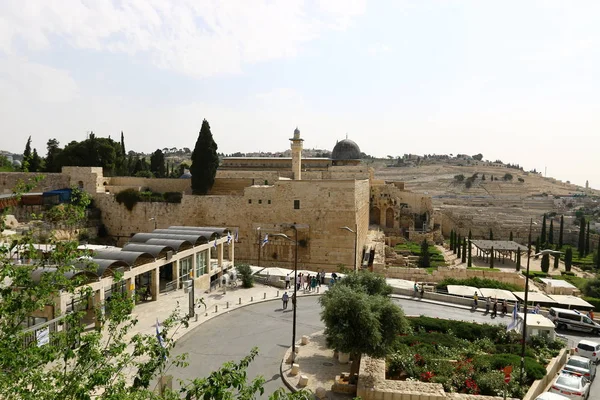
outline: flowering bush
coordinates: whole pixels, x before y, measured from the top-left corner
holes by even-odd
[[[422,382],[430,382],[431,380],[435,375],[434,373],[430,371],[426,371],[426,372],[421,373],[420,377]]]

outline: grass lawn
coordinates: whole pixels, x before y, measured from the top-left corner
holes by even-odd
[[[395,251],[404,253],[405,252],[410,252],[414,256],[421,256],[421,244],[413,242],[407,242],[402,244],[397,244],[394,248]],[[443,254],[434,246],[430,245],[428,246],[430,257],[431,267],[447,266]]]

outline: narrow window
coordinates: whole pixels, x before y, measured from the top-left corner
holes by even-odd
[[[248,204],[252,204],[252,199],[248,199]]]
[[[300,200],[294,200],[294,209],[300,209]]]
[[[262,199],[259,199],[258,202],[258,204],[262,204]]]
[[[271,200],[268,200],[268,204],[271,204]]]

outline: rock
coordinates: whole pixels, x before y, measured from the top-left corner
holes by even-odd
[[[299,387],[306,387],[308,384],[308,377],[305,375],[301,375],[299,379],[298,386]]]
[[[299,373],[300,369],[299,364],[295,363],[293,363],[292,366],[290,373],[293,376],[297,375]]]
[[[306,344],[310,343],[310,341],[309,337],[307,335],[303,335],[301,341],[302,345],[308,345]]]
[[[345,353],[339,352],[338,361],[341,364],[348,364],[350,359],[350,357],[349,353]]]
[[[320,400],[326,399],[327,397],[327,393],[326,389],[322,387],[318,387],[315,392],[315,397]]]

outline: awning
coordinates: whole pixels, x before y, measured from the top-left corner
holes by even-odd
[[[489,297],[493,299],[499,299],[503,300],[505,299],[509,301],[517,301],[517,297],[511,292],[507,290],[500,289],[484,288],[479,289],[484,297]]]
[[[472,297],[476,292],[478,296],[482,296],[481,290],[475,287],[462,285],[448,285],[447,288],[449,294],[452,295],[467,297]]]
[[[565,305],[571,309],[575,308],[580,307],[593,310],[594,306],[586,301],[578,297],[570,295],[547,295],[554,300],[560,305]]]
[[[531,292],[531,290],[528,294],[528,302],[539,303],[556,303],[556,301],[544,294],[540,292]],[[525,292],[512,292],[520,301],[524,301],[525,296]]]

